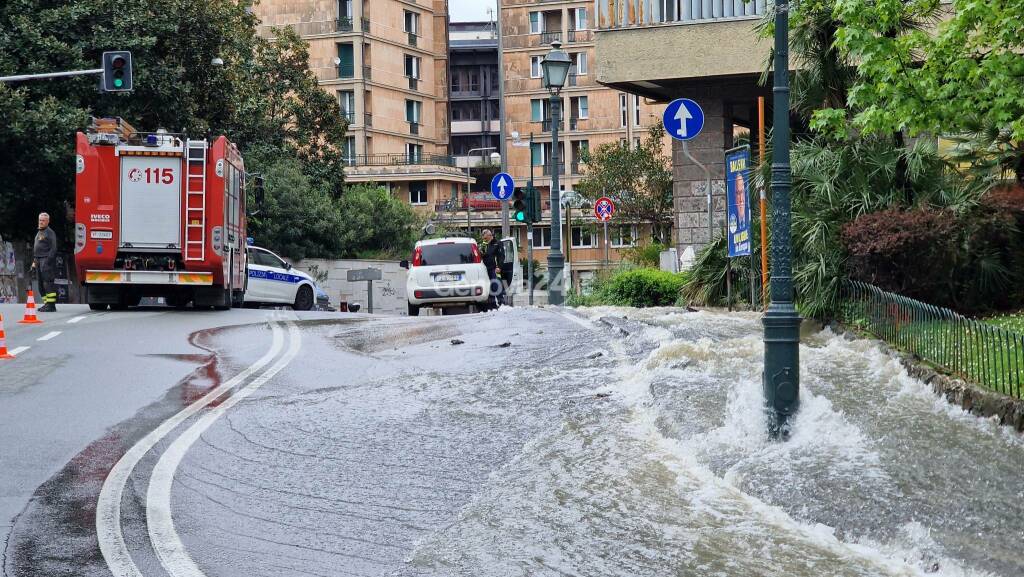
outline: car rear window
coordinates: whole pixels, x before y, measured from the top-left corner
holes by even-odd
[[[473,262],[472,244],[466,243],[454,243],[450,244],[439,244],[422,246],[422,266],[448,265],[464,264]]]

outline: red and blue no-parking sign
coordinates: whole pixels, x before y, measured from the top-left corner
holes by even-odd
[[[594,203],[594,213],[597,219],[605,222],[611,219],[615,211],[615,206],[612,200],[606,197],[601,197]]]

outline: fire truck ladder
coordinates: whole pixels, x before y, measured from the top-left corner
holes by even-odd
[[[208,145],[206,140],[190,140],[186,144],[186,171],[185,250],[184,261],[205,261],[206,235],[206,178]]]

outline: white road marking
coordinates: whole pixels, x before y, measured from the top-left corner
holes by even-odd
[[[61,331],[53,331],[43,336],[38,338],[37,341],[47,341],[56,337],[57,336],[61,334]]]
[[[284,346],[283,330],[275,323],[271,323],[273,342],[269,351],[253,364],[231,379],[211,391],[198,400],[167,420],[131,447],[114,466],[104,482],[97,504],[96,517],[97,535],[101,552],[114,577],[144,577],[132,559],[125,542],[121,526],[121,506],[124,490],[131,473],[143,457],[178,425],[204,408],[223,394],[246,380],[276,357]]]
[[[146,503],[147,523],[151,543],[163,567],[171,577],[205,577],[206,575],[189,555],[174,526],[171,511],[171,491],[175,474],[182,460],[191,447],[212,424],[232,407],[256,391],[290,363],[301,350],[301,333],[295,325],[286,321],[289,328],[289,346],[287,351],[276,363],[247,385],[227,397],[224,401],[201,416],[166,449],[153,470],[148,487]]]
[[[81,315],[68,320],[66,324],[73,324],[77,323],[86,318],[86,316],[85,315]]]
[[[30,347],[28,346],[22,346],[15,348],[8,351],[8,355],[9,354],[13,356],[18,356],[19,354],[24,352],[30,349]]]

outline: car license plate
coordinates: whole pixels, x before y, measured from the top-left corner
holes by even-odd
[[[458,281],[462,280],[462,273],[439,273],[434,275],[435,281],[440,282],[447,282]]]

